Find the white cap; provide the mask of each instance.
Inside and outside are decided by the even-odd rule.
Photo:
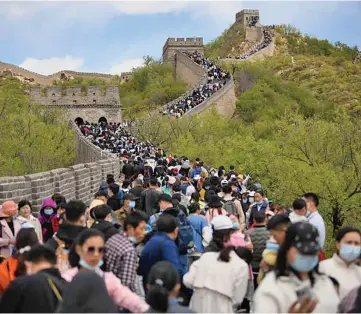
[[[213,226],[214,230],[222,230],[231,229],[233,228],[233,224],[230,218],[224,215],[218,215],[212,219],[211,223]]]
[[[172,176],[169,176],[169,180],[168,183],[171,184],[171,185],[176,183],[176,178]]]

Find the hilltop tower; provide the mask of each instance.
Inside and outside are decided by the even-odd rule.
[[[193,38],[168,38],[166,42],[163,47],[163,52],[162,56],[163,58],[163,62],[172,63],[173,65],[175,64],[175,60],[174,55],[176,51],[178,51],[182,52],[187,51],[192,52],[197,51],[204,55],[204,49],[203,38],[201,37],[195,37]]]
[[[245,9],[243,10],[242,10],[236,14],[236,23],[240,24],[242,25],[244,30],[246,30],[247,27],[254,26],[259,26],[260,24],[259,14],[259,10],[255,9]]]

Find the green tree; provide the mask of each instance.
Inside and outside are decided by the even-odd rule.
[[[75,152],[73,132],[66,123],[62,122],[62,112],[54,109],[45,109],[35,104],[30,104],[29,100],[25,93],[26,87],[20,84],[18,80],[14,79],[0,80],[0,175],[5,176],[21,175],[49,170],[71,165],[74,161],[75,157]]]

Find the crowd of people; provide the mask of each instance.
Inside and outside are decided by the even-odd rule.
[[[78,126],[85,137],[93,144],[99,147],[103,150],[115,154],[122,154],[130,157],[141,156],[145,154],[149,155],[152,150],[154,150],[155,146],[148,142],[141,142],[136,140],[121,123],[115,123],[102,121],[97,123],[90,123],[86,121],[78,123]]]
[[[323,216],[318,212],[319,198],[314,192],[296,196],[292,206],[282,206],[267,197],[261,184],[237,172],[234,166],[213,168],[204,164],[201,160],[169,155],[152,145],[138,142],[128,134],[117,132],[118,124],[86,124],[79,126],[85,135],[94,137],[94,141],[108,133],[119,141],[115,146],[122,163],[120,177],[109,174],[89,204],[76,200],[66,200],[60,193],[45,198],[38,217],[33,216],[31,203],[26,200],[16,203],[10,200],[2,203],[0,211],[1,232],[0,243],[0,312],[33,313],[37,312],[96,313],[135,312],[190,313],[194,312],[243,313],[305,313],[318,312],[339,313],[358,312],[361,307],[361,234],[359,229],[349,226],[341,228],[335,238],[335,253],[325,260],[324,248],[326,232]]]
[[[204,68],[206,72],[207,78],[207,83],[201,85],[189,93],[179,98],[174,102],[163,107],[162,112],[164,115],[168,115],[172,118],[180,118],[188,111],[192,109],[205,101],[225,85],[229,81],[231,77],[229,73],[219,67],[210,60],[206,58],[200,53],[196,51],[197,52],[184,52],[184,54],[197,64]]]

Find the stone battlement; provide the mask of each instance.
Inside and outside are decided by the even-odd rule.
[[[2,62],[0,62],[0,71],[6,71],[10,70],[14,75],[18,75],[28,79],[28,80],[32,80],[36,83],[44,86],[48,85],[52,85],[54,81],[60,80],[61,76],[63,75],[82,78],[87,79],[100,79],[104,80],[108,82],[117,76],[115,75],[100,73],[80,72],[69,70],[62,70],[50,75],[45,75],[33,72],[18,66]],[[124,72],[118,75],[123,79],[128,79],[132,73],[128,72]]]
[[[175,62],[175,61],[174,57],[177,51],[182,52],[192,52],[197,51],[204,55],[204,49],[203,38],[201,37],[195,37],[193,38],[168,38],[166,42],[163,47],[163,62],[167,62],[173,64],[174,66]]]
[[[236,23],[242,25],[245,30],[253,20],[254,21],[255,21],[254,27],[260,25],[259,18],[259,10],[257,9],[244,9],[237,13],[236,14]]]
[[[88,106],[92,107],[100,105],[113,106],[120,107],[120,103],[118,86],[104,86],[104,94],[103,94],[100,86],[86,86],[85,88],[79,87],[66,87],[54,86],[43,89],[40,87],[34,87],[30,89],[30,97],[32,102],[36,102],[42,105],[51,106],[63,106],[67,107]]]
[[[167,48],[171,46],[174,47],[185,47],[187,46],[192,47],[196,46],[203,47],[203,38],[201,37],[196,37],[192,38],[168,38],[166,42],[163,47],[163,54],[167,49]]]

